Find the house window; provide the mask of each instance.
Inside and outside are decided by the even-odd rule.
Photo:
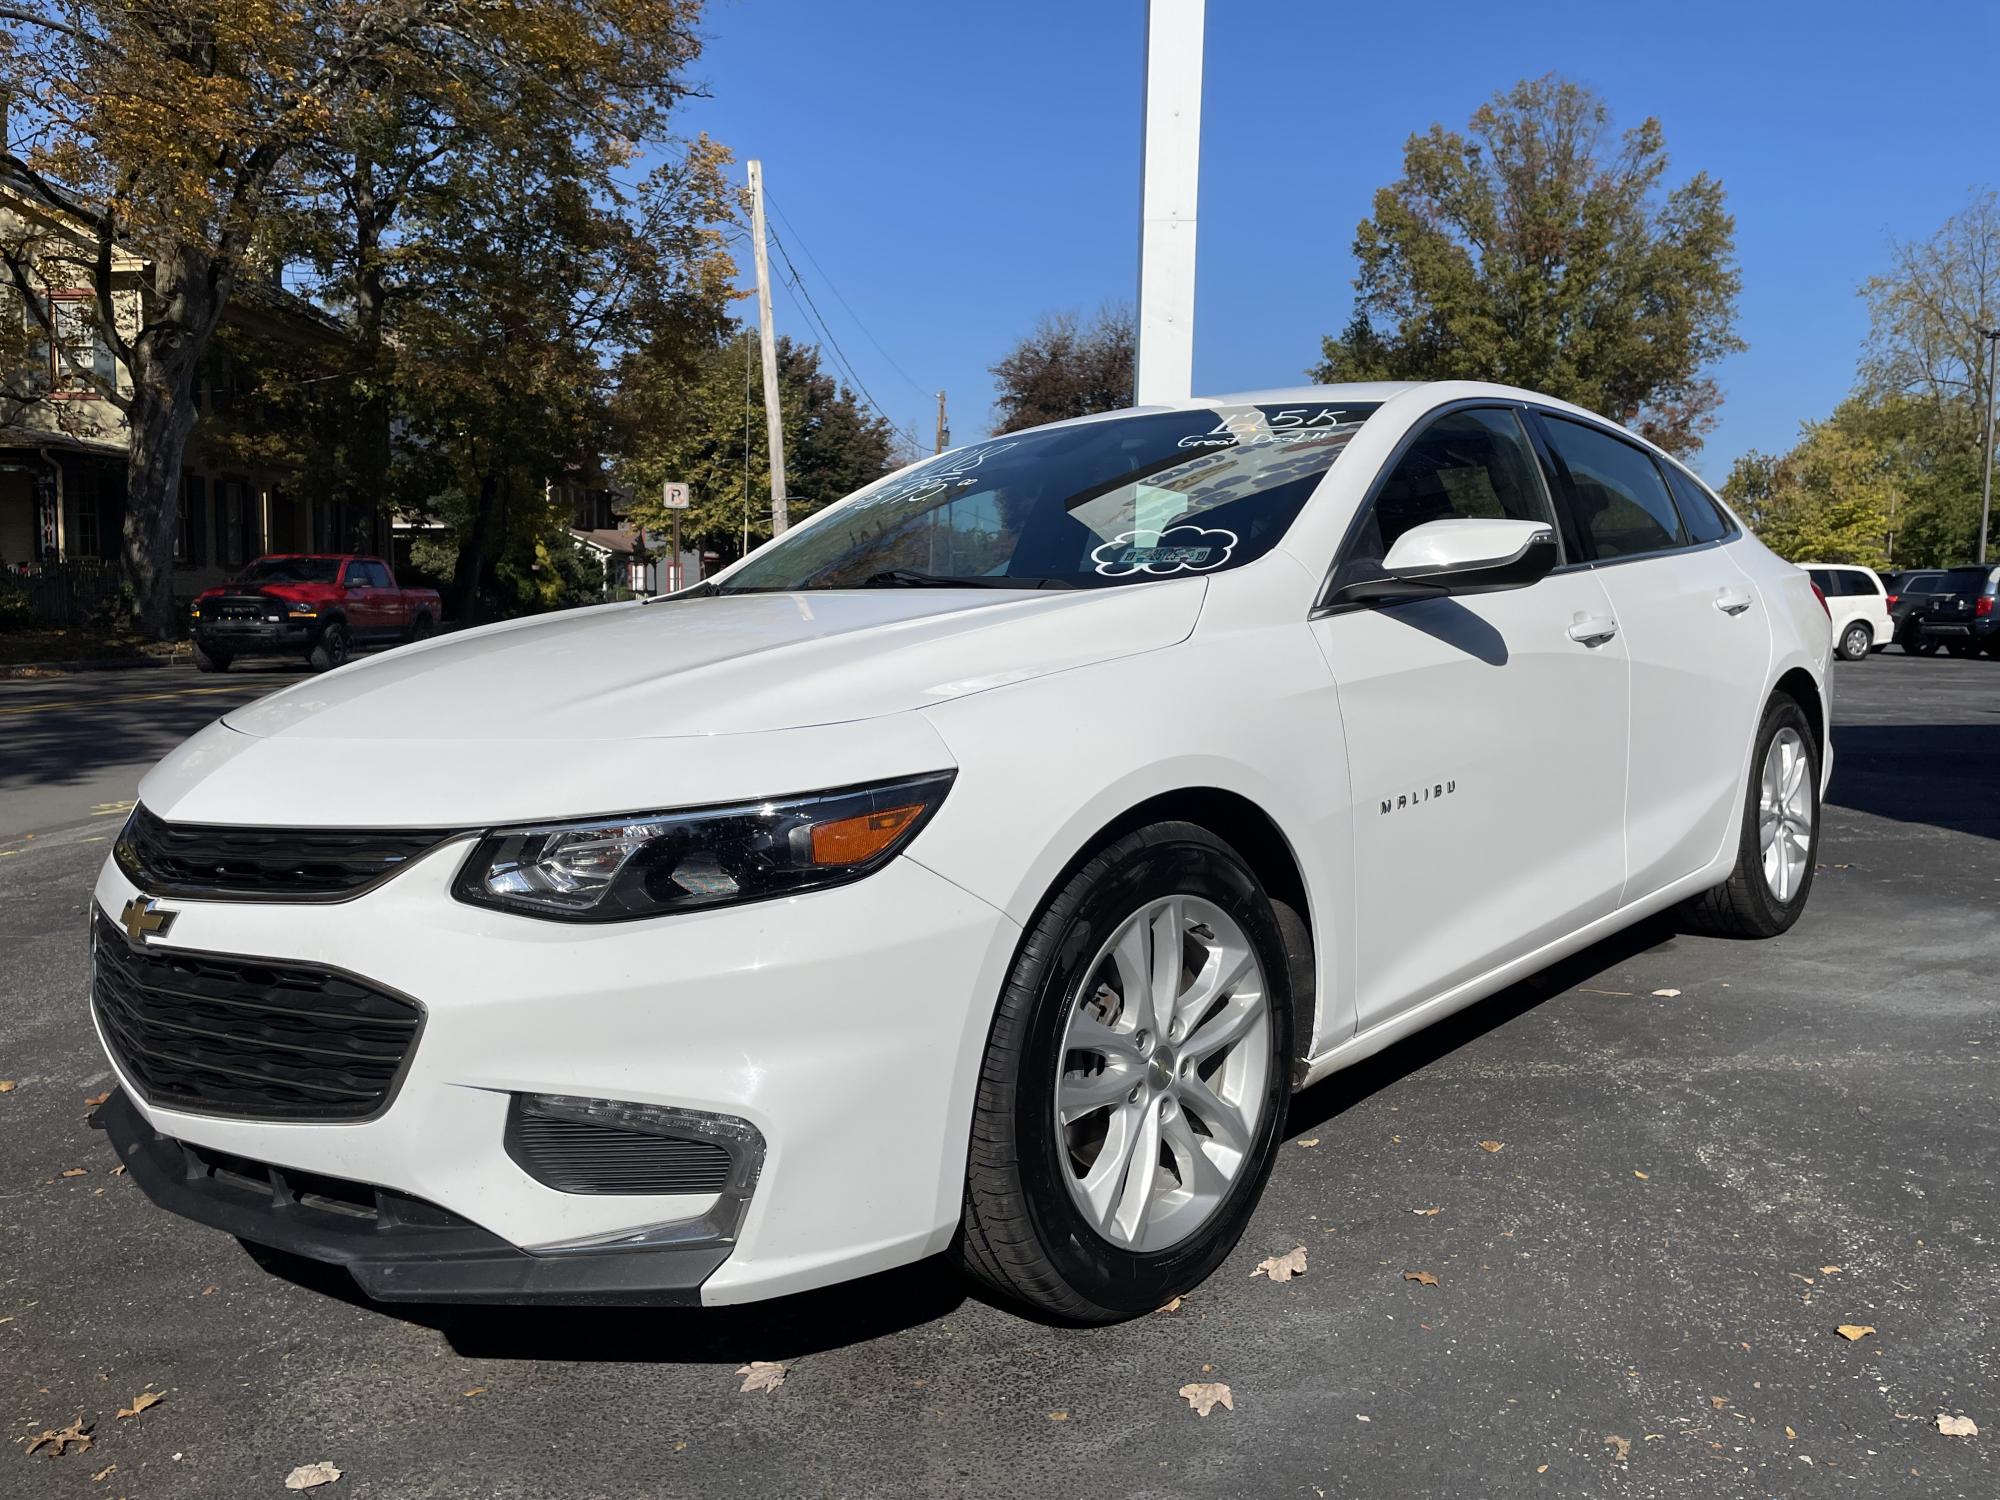
[[[205,529],[206,492],[203,478],[195,475],[183,475],[177,507],[175,560],[178,564],[193,565],[200,561],[202,550],[202,534]]]
[[[81,290],[52,290],[49,294],[49,311],[55,337],[50,352],[50,390],[54,395],[89,398],[98,395],[98,381],[108,385],[115,380],[115,360],[98,329],[95,294]]]
[[[217,560],[225,566],[234,567],[247,563],[259,548],[261,540],[257,535],[257,515],[247,485],[242,480],[220,480],[216,482],[217,512]]]

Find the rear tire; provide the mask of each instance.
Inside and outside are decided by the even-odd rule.
[[[1839,647],[1839,655],[1843,660],[1854,661],[1866,658],[1873,646],[1872,629],[1865,623],[1857,622],[1850,625],[1843,633]]]
[[[344,664],[349,654],[349,636],[346,626],[341,621],[331,621],[324,627],[311,649],[308,660],[315,671],[325,672]]]
[[[1727,937],[1768,938],[1784,933],[1799,919],[1810,896],[1820,840],[1819,753],[1814,729],[1795,699],[1779,695],[1768,703],[1759,727],[1740,823],[1737,860],[1727,882],[1683,904],[1684,924],[1694,931]],[[1783,816],[1786,807],[1806,812],[1809,823],[1801,858],[1787,885],[1782,870],[1774,887],[1765,835],[1771,828],[1774,802],[1779,803],[1777,841],[1797,844],[1796,822]],[[1766,784],[1774,756],[1782,760],[1784,746],[1794,747],[1803,764],[1802,778],[1791,797],[1773,799]]]
[[[406,639],[408,643],[416,643],[430,638],[436,628],[429,614],[420,614],[413,621]]]
[[[1251,871],[1228,845],[1196,824],[1165,822],[1138,829],[1095,852],[1046,904],[1022,941],[995,1015],[975,1101],[962,1223],[953,1250],[965,1270],[1003,1296],[1061,1320],[1100,1324],[1150,1312],[1209,1275],[1235,1247],[1262,1191],[1281,1140],[1291,1083],[1292,1001],[1285,947],[1271,902]],[[1174,931],[1182,948],[1168,969],[1155,968],[1151,956]],[[1169,974],[1163,991],[1127,983],[1126,974]],[[1088,1208],[1095,1180],[1108,1207],[1095,1221]],[[1242,975],[1205,993],[1201,977]],[[1150,1161],[1144,1181],[1131,1173]]]
[[[228,670],[233,659],[229,653],[205,647],[198,640],[192,643],[193,660],[197,670],[204,673],[223,672]]]

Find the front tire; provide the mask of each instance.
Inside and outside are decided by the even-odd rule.
[[[1918,636],[1911,636],[1902,641],[1903,650],[1908,653],[1928,656],[1936,654],[1939,648],[1939,642],[1935,639]]]
[[[1872,649],[1873,637],[1871,628],[1865,623],[1855,622],[1843,632],[1839,646],[1839,655],[1843,660],[1852,661],[1864,659]]]
[[[1768,939],[1787,931],[1801,916],[1812,888],[1820,836],[1819,755],[1813,727],[1796,701],[1781,695],[1770,700],[1760,723],[1741,823],[1736,864],[1726,883],[1687,902],[1683,910],[1691,929],[1720,936]]]
[[[204,646],[199,640],[191,642],[194,663],[198,671],[206,673],[226,672],[234,659],[229,653]]]
[[[349,653],[349,634],[344,624],[333,620],[322,629],[309,654],[310,665],[317,671],[324,672],[339,667],[347,660]]]
[[[1096,851],[1048,902],[1022,942],[993,1022],[976,1098],[962,1223],[954,1251],[969,1272],[1002,1295],[1062,1320],[1100,1324],[1149,1312],[1204,1279],[1236,1246],[1275,1159],[1290,1093],[1292,995],[1284,945],[1273,905],[1252,872],[1226,843],[1194,824],[1166,821],[1139,829]]]

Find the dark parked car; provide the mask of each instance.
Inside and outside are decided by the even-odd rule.
[[[1893,639],[1907,652],[1933,655],[1939,648],[1939,640],[1923,638],[1920,628],[1921,621],[1932,603],[1944,591],[1947,569],[1893,571],[1883,577],[1893,626]]]
[[[2000,654],[2000,566],[1970,566],[1944,570],[1939,590],[1929,599],[1918,623],[1921,644],[1940,644],[1955,656],[1971,656],[1982,650],[1995,657]]]

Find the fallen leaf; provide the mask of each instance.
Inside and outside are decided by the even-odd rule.
[[[88,1168],[76,1167],[60,1172],[59,1177],[67,1179],[87,1175]]]
[[[735,1370],[736,1374],[744,1377],[740,1389],[741,1393],[772,1392],[782,1385],[789,1370],[783,1362],[753,1361]]]
[[[1307,1272],[1307,1251],[1302,1245],[1281,1256],[1269,1257],[1259,1263],[1251,1274],[1253,1278],[1259,1275],[1267,1276],[1271,1281],[1281,1283],[1289,1281],[1293,1277]]]
[[[117,1469],[117,1465],[114,1463],[92,1475],[93,1482],[101,1482]]]
[[[489,1387],[484,1386],[480,1386],[465,1390],[463,1395],[468,1398],[477,1397],[487,1393]]]
[[[1541,1474],[1546,1473],[1549,1466],[1546,1464],[1542,1464],[1536,1468],[1537,1474]]]
[[[296,1491],[309,1489],[336,1482],[344,1472],[328,1460],[310,1464],[298,1466],[288,1473],[284,1480],[285,1487]]]
[[[1314,1137],[1299,1140],[1296,1144],[1301,1148],[1309,1148],[1316,1147],[1320,1142],[1320,1138]]]
[[[1835,1265],[1826,1265],[1819,1268],[1822,1275],[1831,1275],[1841,1272],[1842,1267]]]
[[[1797,1436],[1796,1432],[1789,1424],[1783,1429],[1788,1440],[1796,1440]]]
[[[16,1080],[11,1079],[0,1079],[0,1093],[7,1093],[15,1090],[17,1086]]]
[[[204,1288],[201,1295],[205,1297],[215,1294],[219,1289],[217,1286],[211,1285]]]
[[[1496,1140],[1481,1140],[1478,1144],[1481,1149],[1492,1154],[1504,1150],[1504,1143]]]
[[[1196,1382],[1187,1384],[1180,1388],[1178,1394],[1189,1403],[1198,1416],[1206,1418],[1217,1404],[1233,1411],[1233,1399],[1230,1387],[1226,1384],[1218,1382]]]
[[[1939,1414],[1937,1418],[1937,1429],[1943,1435],[1962,1437],[1977,1437],[1979,1430],[1975,1422],[1969,1418]]]
[[[1649,1179],[1649,1174],[1640,1170],[1634,1169],[1633,1175],[1636,1179],[1644,1181]]]
[[[111,1096],[110,1091],[107,1090],[96,1095],[85,1097],[84,1104],[87,1110],[94,1110],[107,1101]]]
[[[1064,1422],[1069,1420],[1069,1412],[1065,1410],[1055,1410],[1048,1413],[1049,1420],[1057,1422]]]
[[[1437,1216],[1441,1211],[1441,1207],[1430,1207],[1426,1208],[1415,1208],[1411,1210],[1412,1213],[1421,1216]]]
[[[1721,1396],[1710,1396],[1709,1401],[1712,1408],[1719,1411],[1725,1408],[1727,1404],[1726,1398]]]
[[[1877,1332],[1876,1328],[1872,1325],[1842,1324],[1837,1327],[1836,1331],[1845,1339],[1852,1342]]]
[[[135,1397],[130,1407],[118,1409],[116,1416],[119,1420],[136,1417],[148,1409],[164,1400],[164,1393],[151,1390],[144,1390]]]
[[[50,1448],[49,1457],[53,1459],[61,1457],[73,1445],[80,1452],[89,1450],[93,1441],[89,1431],[91,1426],[79,1414],[68,1427],[60,1431],[46,1428],[28,1444],[24,1455],[31,1455],[45,1445]]]
[[[1427,1271],[1421,1271],[1411,1272],[1407,1271],[1401,1274],[1403,1280],[1430,1287],[1438,1287],[1440,1283],[1435,1275]]]
[[[113,1168],[110,1175],[116,1178],[127,1174],[127,1167],[121,1163]]]
[[[1356,1420],[1365,1423],[1372,1423],[1372,1417],[1364,1414],[1356,1414]]]
[[[1651,992],[1654,997],[1667,998],[1679,997],[1682,993],[1680,989],[1674,988],[1661,988]]]
[[[1631,1441],[1627,1438],[1614,1434],[1605,1436],[1603,1440],[1605,1444],[1613,1449],[1613,1462],[1623,1462],[1628,1459],[1631,1447]]]
[[[1159,1313],[1172,1313],[1178,1311],[1181,1306],[1183,1299],[1177,1295],[1168,1302],[1155,1310]]]

